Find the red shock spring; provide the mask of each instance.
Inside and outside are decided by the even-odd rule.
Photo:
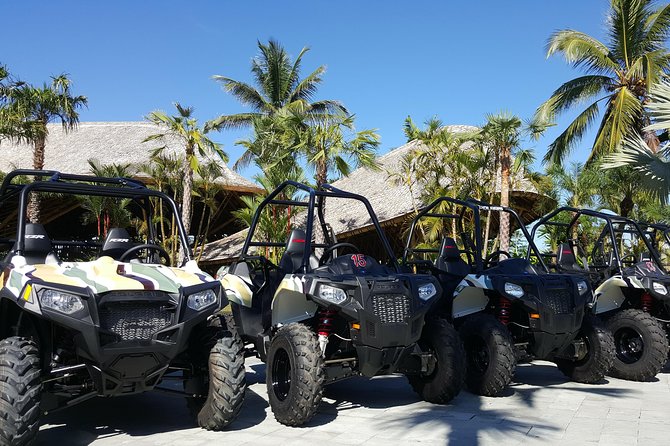
[[[647,313],[650,313],[652,309],[653,305],[653,298],[650,293],[643,293],[641,296],[641,306],[643,311]]]
[[[505,325],[508,325],[511,317],[511,301],[505,297],[500,296],[498,303],[498,311],[497,315],[500,322]]]
[[[324,310],[320,311],[320,317],[318,329],[318,335],[330,336],[332,330],[334,321],[333,318],[337,312],[334,310]]]

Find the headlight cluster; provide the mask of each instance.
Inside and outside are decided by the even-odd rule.
[[[57,311],[61,313],[69,315],[81,310],[85,308],[81,299],[81,298],[75,295],[51,289],[47,289],[42,292],[39,297],[39,300],[42,307]]]
[[[188,296],[187,301],[187,307],[196,311],[199,311],[217,302],[217,296],[213,289],[207,289],[192,294]]]
[[[588,284],[584,280],[577,282],[577,288],[580,295],[582,295],[586,292],[588,291]]]
[[[424,300],[425,301],[429,299],[434,296],[437,292],[435,285],[433,283],[429,283],[423,285],[419,287],[418,292],[420,299]]]
[[[504,291],[509,295],[516,298],[520,298],[524,296],[524,291],[522,287],[520,285],[508,282],[506,282],[504,286]]]
[[[662,284],[658,282],[653,282],[652,287],[654,292],[655,292],[662,295],[667,295],[668,291],[666,287]]]
[[[347,297],[346,293],[343,289],[327,285],[320,285],[319,290],[318,296],[322,299],[335,304],[340,304],[344,302]]]

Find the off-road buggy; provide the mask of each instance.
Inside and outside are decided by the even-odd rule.
[[[549,234],[559,246],[557,252],[545,254],[545,258],[553,259],[551,266],[555,271],[572,274],[589,280],[595,292],[594,312],[604,319],[607,326],[613,333],[616,347],[616,357],[610,374],[623,379],[643,381],[653,378],[662,368],[668,358],[668,343],[666,332],[670,318],[670,297],[668,293],[670,278],[664,268],[657,251],[638,223],[620,216],[592,210],[562,207],[542,218],[533,229],[533,234]]]
[[[473,200],[463,200],[441,197],[419,212],[411,225],[402,263],[420,272],[432,273],[440,282],[443,296],[431,309],[451,321],[459,331],[465,345],[467,360],[467,386],[476,394],[496,396],[511,382],[517,360],[542,359],[555,362],[560,370],[572,380],[588,383],[600,381],[612,364],[613,344],[611,335],[591,313],[589,306],[593,297],[587,280],[566,274],[549,274],[531,237],[517,213],[508,207],[494,206]],[[512,240],[516,246],[517,259],[511,253],[495,249],[487,255],[484,241],[503,213],[507,214],[516,230]],[[440,245],[431,244],[429,231],[437,229],[442,238]],[[533,263],[525,258],[526,248],[536,255]],[[488,229],[482,234],[482,219],[489,219]]]
[[[236,327],[244,341],[252,346],[250,351],[266,363],[266,379],[270,405],[277,421],[294,427],[303,424],[313,417],[320,403],[324,385],[356,375],[368,377],[397,373],[406,374],[414,390],[426,401],[445,404],[458,394],[462,385],[465,366],[461,341],[450,323],[438,317],[427,319],[426,315],[440,293],[440,285],[432,276],[401,273],[391,248],[368,201],[364,197],[339,190],[327,185],[318,190],[288,180],[274,190],[259,206],[254,216],[238,262],[232,265],[222,281],[230,302]],[[333,215],[357,205],[367,216],[386,254],[384,265],[350,243],[338,242],[325,221],[326,200]],[[276,233],[281,242],[268,237],[270,223],[284,217]],[[318,258],[316,250],[322,250]]]
[[[228,303],[219,282],[199,269],[191,255],[176,205],[168,196],[131,179],[72,175],[51,171],[20,170],[9,173],[0,187],[0,210],[6,222],[16,222],[15,231],[5,226],[5,234],[14,234],[0,240],[7,253],[0,267],[0,445],[21,445],[30,443],[36,436],[42,414],[74,405],[93,397],[129,395],[160,388],[159,384],[166,378],[183,380],[184,391],[171,390],[185,396],[203,428],[217,430],[229,424],[239,412],[245,389],[243,357],[240,345],[222,323],[218,313]],[[93,201],[122,206],[140,229],[111,228],[103,240],[86,233],[91,226],[82,223],[77,212]],[[152,222],[159,214],[174,222],[174,233],[184,252],[183,262],[173,268]],[[44,224],[26,222],[26,208],[32,194],[41,197]],[[41,177],[26,184],[18,184],[17,179],[24,175]],[[52,234],[67,234],[64,239],[52,240]]]

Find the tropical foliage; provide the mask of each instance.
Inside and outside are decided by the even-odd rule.
[[[225,162],[229,161],[227,155],[219,145],[206,136],[204,130],[199,127],[197,120],[193,116],[193,107],[182,107],[179,103],[175,103],[178,114],[171,117],[160,111],[154,111],[149,114],[146,119],[160,127],[161,132],[147,137],[144,142],[158,141],[164,144],[155,150],[154,154],[159,155],[166,149],[170,140],[183,148],[182,166],[181,171],[182,175],[182,218],[186,232],[189,234],[192,215],[193,176],[200,168],[199,157],[215,156]]]
[[[593,161],[606,154],[614,152],[626,138],[638,134],[643,136],[654,151],[658,145],[658,140],[654,132],[642,130],[649,122],[649,116],[644,106],[648,98],[650,89],[655,84],[670,70],[670,56],[665,45],[670,33],[670,5],[664,5],[654,9],[652,0],[612,0],[608,18],[606,22],[608,40],[604,43],[591,36],[575,30],[561,30],[551,36],[547,44],[547,57],[560,53],[567,62],[584,71],[584,75],[568,81],[555,90],[549,99],[538,108],[536,115],[544,120],[551,120],[558,115],[585,103],[589,104],[550,145],[544,161],[561,164],[593,124],[599,124],[588,161]]]
[[[377,168],[375,157],[380,137],[372,130],[355,130],[354,117],[336,100],[315,100],[318,87],[322,82],[326,67],[321,66],[302,79],[300,75],[302,60],[308,49],[304,48],[294,60],[278,42],[271,40],[266,44],[258,43],[259,53],[252,61],[251,71],[255,86],[223,76],[214,76],[242,105],[251,106],[252,112],[224,115],[207,122],[206,129],[219,129],[251,127],[252,134],[249,138],[236,142],[246,150],[233,166],[238,169],[254,164],[261,173],[255,177],[268,193],[286,179],[304,179],[305,171],[314,172],[314,182],[317,187],[339,177],[348,175],[353,167]],[[279,212],[273,210],[261,217],[258,230],[261,237],[273,242],[284,241],[295,213],[290,207]],[[248,225],[262,197],[244,199],[246,208],[237,213],[241,221]]]
[[[79,120],[79,109],[87,105],[87,97],[73,95],[71,88],[71,80],[64,74],[50,78],[51,82],[38,87],[23,82],[15,81],[7,82],[8,76],[7,70],[3,68],[0,72],[0,83],[4,82],[0,88],[0,124],[0,137],[14,141],[27,143],[33,145],[33,168],[41,170],[44,166],[46,141],[48,134],[47,124],[60,121],[65,131],[74,130]],[[40,210],[39,198],[32,194],[28,210],[29,219],[34,222],[39,220]]]

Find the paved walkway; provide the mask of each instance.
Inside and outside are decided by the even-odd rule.
[[[583,385],[567,381],[552,363],[542,362],[519,366],[512,386],[504,396],[496,398],[479,397],[464,391],[448,406],[432,405],[418,400],[404,377],[382,377],[371,380],[353,379],[329,386],[319,414],[306,427],[290,428],[279,424],[274,419],[266,399],[264,365],[248,360],[247,378],[250,385],[240,417],[224,432],[209,432],[196,428],[186,409],[183,399],[157,393],[114,399],[95,399],[76,407],[48,416],[39,433],[38,444],[80,445],[167,445],[202,446],[210,444],[235,445],[300,445],[329,444],[401,445],[406,444],[436,445],[440,444],[473,445],[553,444],[564,445],[653,445],[670,444],[670,367],[660,374],[655,382],[643,383],[629,382],[611,378],[601,385]]]

